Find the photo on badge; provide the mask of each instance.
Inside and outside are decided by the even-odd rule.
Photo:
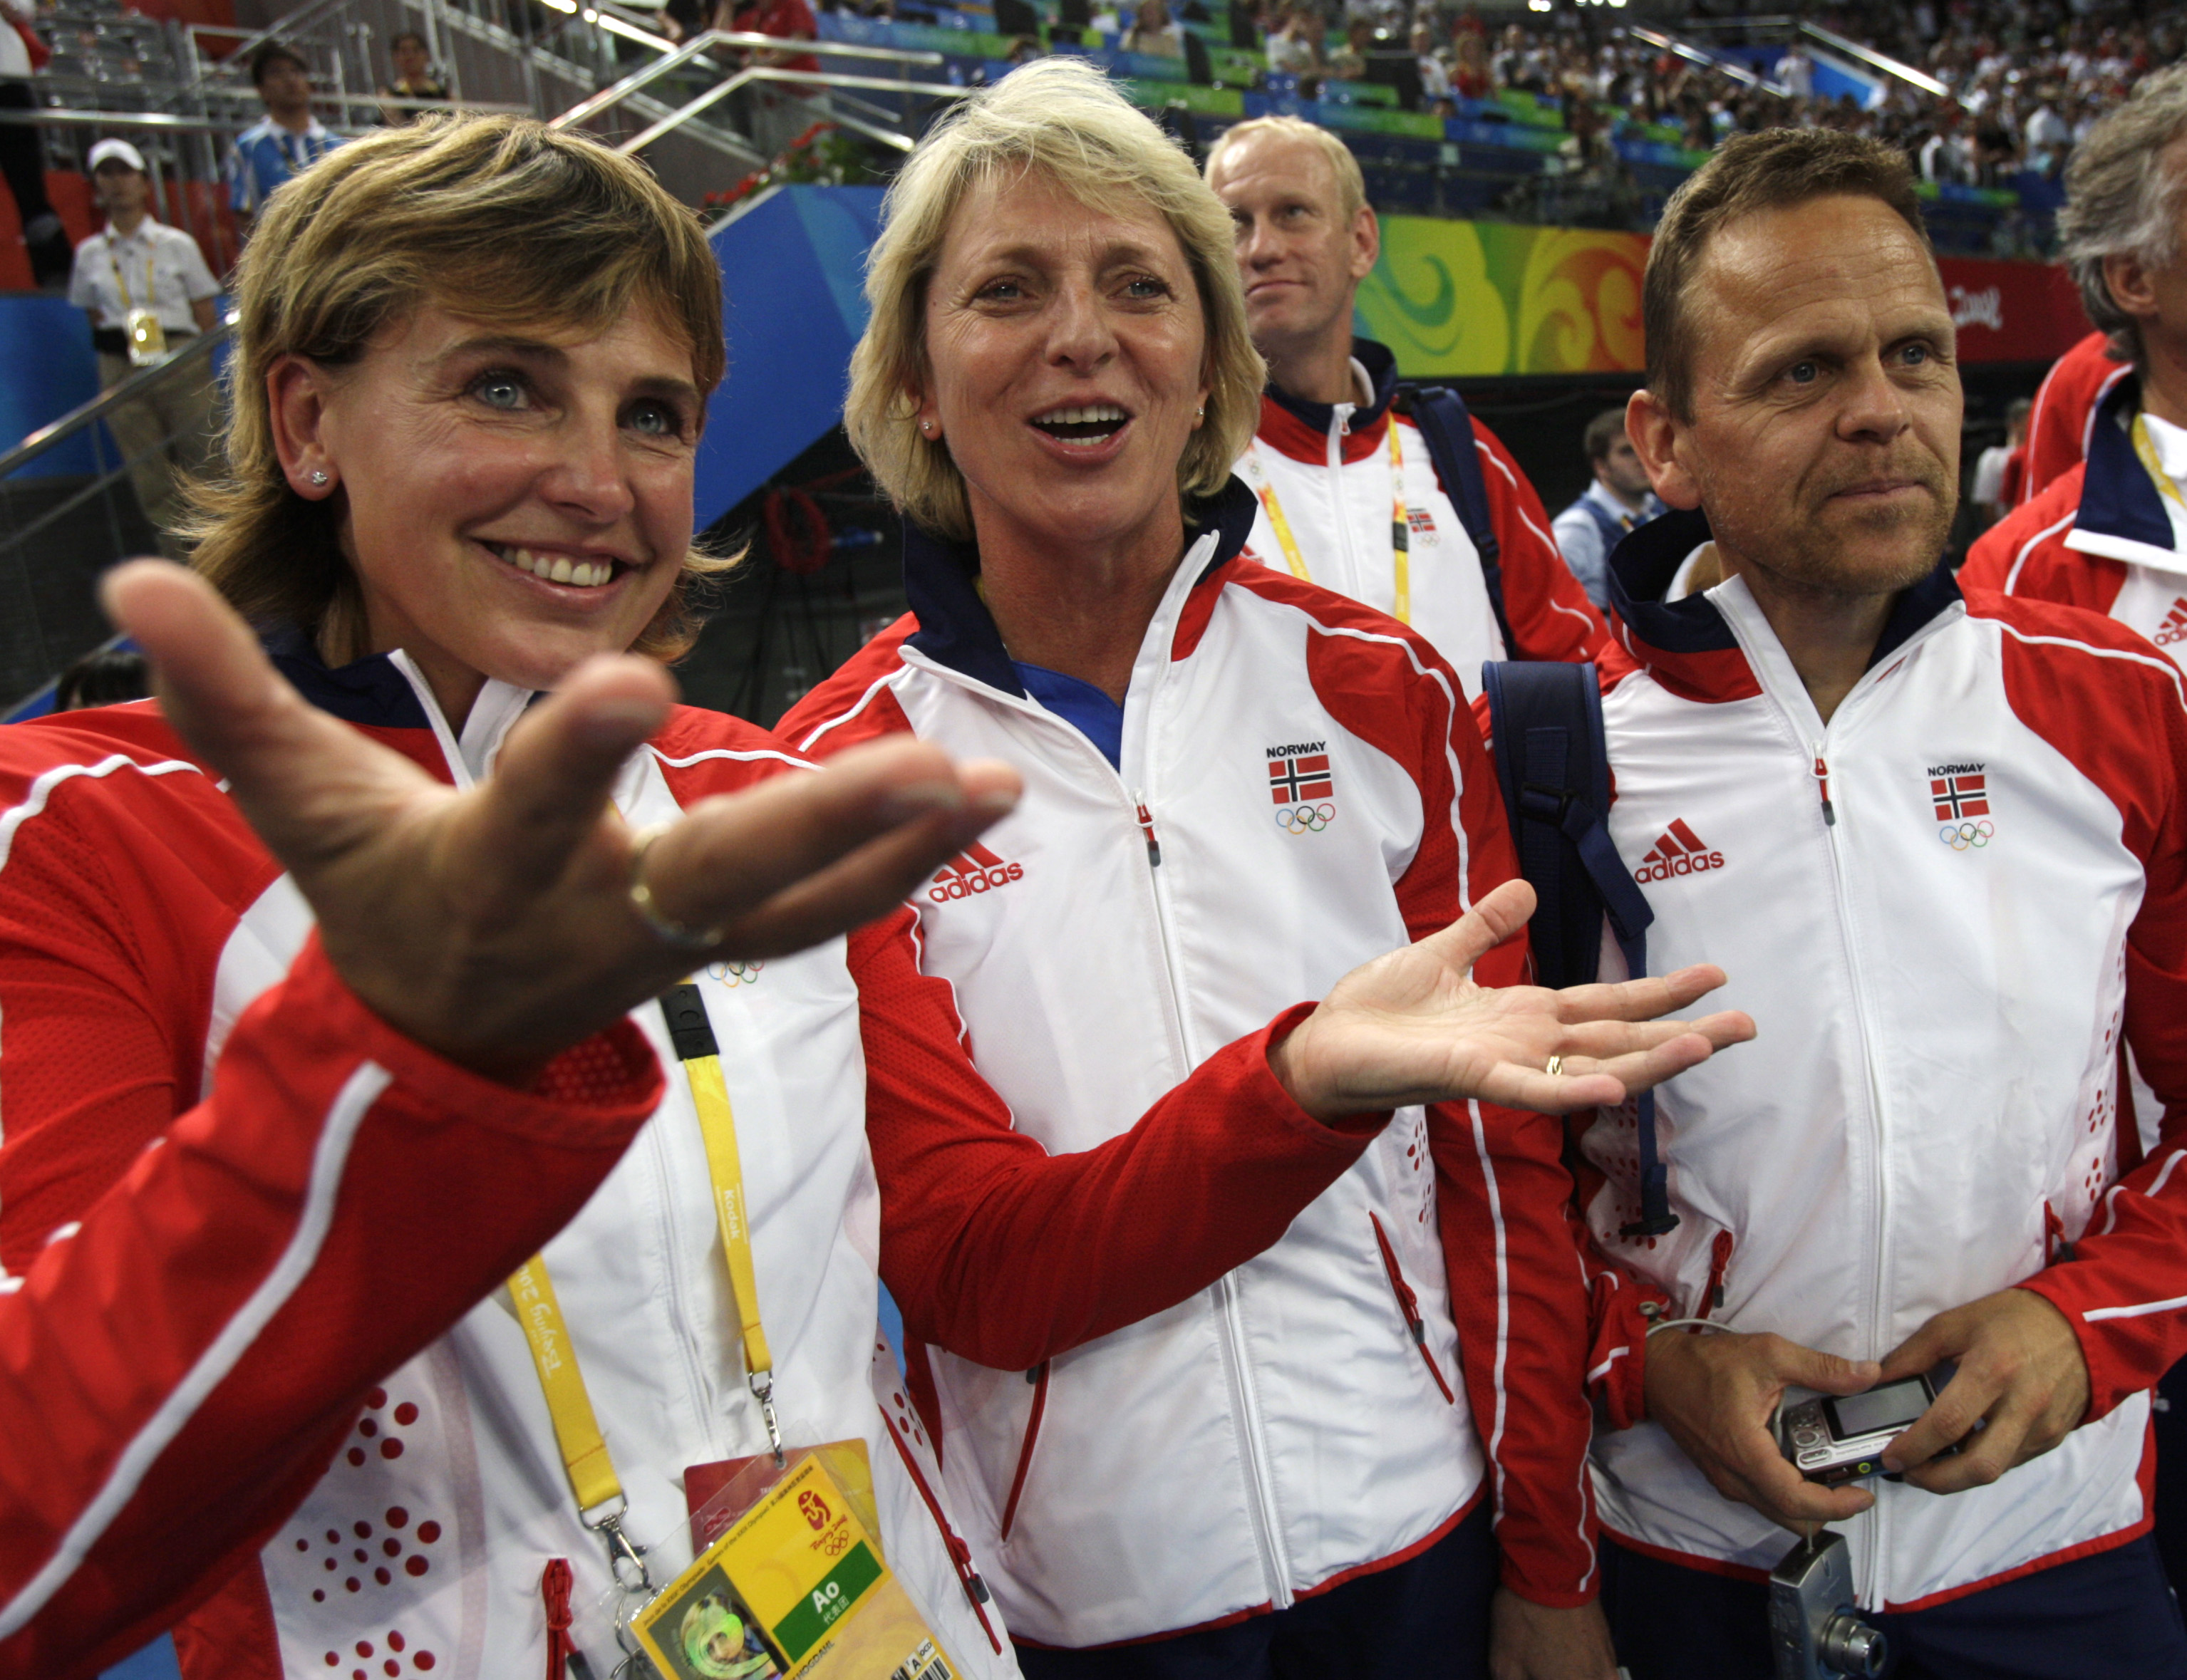
[[[647,1647],[657,1662],[667,1664],[665,1680],[773,1680],[783,1670],[764,1641],[757,1623],[736,1595],[717,1565],[705,1570],[671,1594],[669,1602],[656,1614],[649,1615]]]

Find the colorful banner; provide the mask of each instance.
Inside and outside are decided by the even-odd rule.
[[[1391,346],[1407,377],[1484,377],[1639,372],[1644,364],[1639,295],[1650,239],[1642,234],[1395,216],[1382,221],[1382,256],[1357,295],[1357,330]],[[2072,286],[2060,271],[2042,264],[1946,258],[1940,263],[1965,362],[2032,362],[2053,360],[2089,330]]]

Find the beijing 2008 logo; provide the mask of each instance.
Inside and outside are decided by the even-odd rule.
[[[1331,823],[1335,813],[1333,804],[1324,803],[1317,805],[1302,804],[1278,809],[1274,813],[1279,826],[1294,835],[1321,831]]]
[[[756,984],[764,965],[759,960],[743,963],[718,963],[709,964],[706,971],[711,978],[725,986],[733,988],[741,985]]]

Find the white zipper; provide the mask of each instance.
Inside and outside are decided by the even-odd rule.
[[[693,1183],[689,1163],[681,1173],[670,1157],[672,1146],[666,1125],[655,1124],[649,1128],[655,1138],[654,1165],[657,1180],[654,1194],[663,1232],[663,1266],[667,1284],[667,1314],[700,1423],[708,1441],[719,1450],[719,1421],[723,1413],[714,1386],[706,1376],[689,1320],[689,1308],[695,1301],[682,1256],[683,1231],[675,1211],[677,1185]],[[689,1131],[696,1135],[696,1115],[692,1115]],[[734,1323],[733,1309],[722,1322]],[[700,1182],[707,1182],[703,1170],[699,1175]]]
[[[1342,439],[1349,433],[1349,419],[1357,405],[1341,403],[1334,406],[1327,441],[1326,465],[1329,500],[1344,565],[1344,582],[1341,592],[1358,600],[1367,599],[1359,565],[1352,538],[1352,520],[1348,515],[1344,498]]]
[[[1161,870],[1153,803],[1144,789],[1133,787],[1082,732],[1034,703],[994,689],[908,648],[905,660],[1065,733],[1076,751],[1091,757],[1119,799],[1127,819],[1147,848],[1147,881],[1152,902],[1175,1055],[1185,1072],[1197,1065],[1192,1035],[1182,1002],[1184,994]],[[1239,1419],[1251,1522],[1271,1606],[1286,1610],[1294,1603],[1288,1566],[1280,1550],[1274,1494],[1262,1447],[1265,1430],[1246,1352],[1234,1286],[1227,1274],[1212,1287],[1223,1333],[1221,1343],[1233,1414]],[[1139,691],[1143,711],[1139,739],[1144,739],[1155,700],[1169,666],[1166,657]],[[1164,647],[1174,630],[1175,616],[1167,598],[1147,634],[1162,636]]]
[[[1877,1065],[1870,1011],[1852,924],[1847,866],[1840,836],[1841,804],[1830,785],[1829,752],[1830,726],[1824,726],[1824,739],[1813,745],[1813,767],[1820,793],[1825,844],[1830,856],[1836,914],[1847,962],[1863,1070],[1869,1101],[1875,1156],[1873,1185],[1875,1214],[1869,1334],[1862,1357],[1881,1357],[1875,1328],[1885,1322],[1886,1252],[1890,1226],[1887,1161],[1891,1127]],[[1880,1604],[1884,1541],[1885,1503],[1880,1498],[1872,1509],[1864,1538],[1866,1582]],[[1858,693],[1858,686],[1841,702],[1836,716],[1841,716]]]
[[[1867,1357],[1880,1355],[1875,1328],[1884,1321],[1885,1251],[1888,1229],[1886,1161],[1888,1126],[1874,1047],[1875,1041],[1852,924],[1849,887],[1840,832],[1843,820],[1842,804],[1830,782],[1829,749],[1835,726],[1914,649],[1948,620],[1940,613],[1892,654],[1888,662],[1865,671],[1837,705],[1830,722],[1824,724],[1811,704],[1810,713],[1821,729],[1821,739],[1811,740],[1782,688],[1802,682],[1779,642],[1774,660],[1750,643],[1739,610],[1722,612],[1751,671],[1810,759],[1807,768],[1815,778],[1831,868],[1836,913],[1852,997],[1855,1021],[1871,1110],[1875,1155],[1875,1229],[1871,1248],[1873,1269]],[[1885,1537],[1885,1503],[1880,1498],[1871,1509],[1863,1549],[1866,1584],[1880,1602]]]
[[[1223,1334],[1221,1340],[1226,1379],[1234,1411],[1240,1420],[1240,1441],[1250,1496],[1248,1504],[1270,1604],[1277,1610],[1289,1609],[1294,1601],[1289,1582],[1290,1572],[1279,1545],[1274,1493],[1262,1449],[1265,1429],[1245,1342],[1240,1308],[1232,1273],[1225,1273],[1212,1288]],[[1198,1063],[1189,1021],[1181,1003],[1185,991],[1179,971],[1150,801],[1142,789],[1129,792],[1134,823],[1142,827],[1149,850],[1149,879],[1167,988],[1171,1019],[1188,1068]]]

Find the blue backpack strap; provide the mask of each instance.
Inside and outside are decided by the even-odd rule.
[[[1597,978],[1603,918],[1606,915],[1632,978],[1647,973],[1646,933],[1653,911],[1615,849],[1604,820],[1610,804],[1610,774],[1597,671],[1592,663],[1491,661],[1482,666],[1483,689],[1489,705],[1495,762],[1522,875],[1534,888],[1538,903],[1529,929],[1538,981],[1554,988],[1591,983]],[[1667,1174],[1658,1155],[1653,1091],[1637,1098],[1642,1217],[1622,1228],[1627,1236],[1664,1234],[1679,1222],[1668,1206]]]
[[[1459,394],[1447,387],[1406,388],[1407,415],[1425,440],[1438,476],[1479,556],[1488,597],[1506,650],[1517,650],[1505,607],[1500,563],[1500,544],[1493,525],[1470,416]]]

